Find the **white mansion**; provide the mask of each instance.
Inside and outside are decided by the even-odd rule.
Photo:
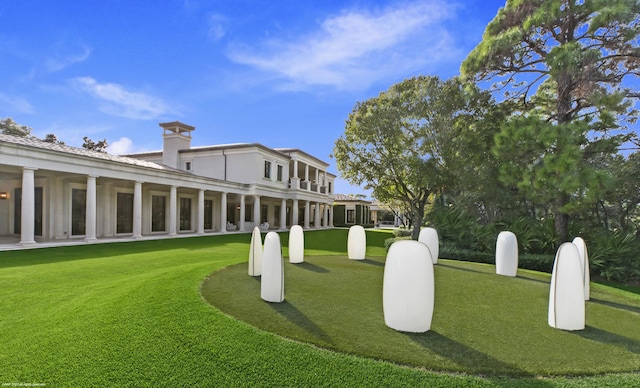
[[[257,143],[191,147],[191,133],[194,127],[176,121],[162,124],[164,141],[162,151],[119,156],[45,142],[35,139],[0,134],[0,244],[17,244],[25,246],[46,242],[76,239],[86,241],[122,237],[135,239],[148,236],[173,237],[182,234],[224,233],[230,231],[250,231],[255,225],[264,230],[284,230],[295,224],[310,228],[332,227],[334,174],[327,172],[328,164],[298,149],[272,149]]]

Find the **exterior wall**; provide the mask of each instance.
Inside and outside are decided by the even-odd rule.
[[[81,149],[0,134],[0,193],[6,192],[9,198],[0,200],[0,236],[21,237],[25,232],[16,233],[15,222],[22,207],[16,212],[15,189],[23,187],[24,170],[32,172],[34,191],[42,189],[42,215],[34,213],[34,224],[42,224],[42,233],[36,236],[36,242],[72,239],[76,240],[126,236],[136,238],[155,235],[173,236],[177,233],[226,233],[226,220],[233,220],[239,227],[241,211],[252,224],[246,223],[244,231],[250,231],[249,227],[267,221],[270,229],[284,229],[298,223],[306,228],[332,227],[333,223],[327,216],[334,214],[324,209],[333,204],[333,195],[318,189],[290,187],[290,156],[259,145],[218,146],[205,149],[176,150],[179,161],[174,168],[164,167],[162,153],[155,152],[125,157],[97,153]],[[164,197],[164,221],[162,231],[151,230],[154,217],[153,197]],[[118,193],[125,197],[120,199],[134,208],[124,216],[119,215]],[[187,223],[181,226],[181,203],[184,199],[190,204]],[[322,163],[310,158],[310,170],[327,169]],[[320,183],[332,181],[336,177],[323,170]],[[270,178],[265,178],[265,160],[271,163]],[[205,211],[212,225],[203,226]],[[282,179],[278,180],[278,166],[282,166]],[[84,233],[73,234],[73,225]],[[186,171],[186,162],[190,162],[191,171]],[[95,202],[90,194],[95,186]],[[258,212],[254,211],[254,204],[259,201]],[[34,243],[28,235],[24,243]],[[118,230],[118,223],[124,227]]]

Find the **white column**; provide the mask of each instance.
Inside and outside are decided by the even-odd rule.
[[[240,195],[240,218],[238,221],[238,230],[240,231],[244,231],[245,225],[246,212],[245,201],[245,195]]]
[[[334,227],[333,220],[334,214],[334,210],[332,204],[329,204],[328,215],[329,213],[329,227],[333,228]]]
[[[22,185],[21,210],[21,239],[19,243],[24,245],[35,244],[34,233],[35,223],[34,225],[35,203],[35,182],[34,173],[35,169],[23,167]]]
[[[170,189],[169,206],[169,236],[176,236],[177,220],[177,187],[172,185]]]
[[[86,195],[85,234],[85,240],[91,241],[92,240],[96,240],[96,227],[97,211],[96,200],[97,196],[96,189],[96,176],[87,176]]]
[[[204,234],[204,190],[200,189],[198,193],[198,219],[197,234]]]
[[[305,166],[305,174],[306,190],[310,191],[311,189],[311,185],[309,179],[309,166],[307,163]]]
[[[304,213],[304,229],[308,229],[310,226],[310,202],[308,201],[303,201],[305,202]]]
[[[314,226],[316,228],[320,228],[321,224],[320,223],[321,218],[320,209],[320,204],[318,201],[315,205],[315,209]]]
[[[329,227],[329,204],[325,203],[324,205],[323,218],[323,225],[325,228]]]
[[[280,229],[282,230],[286,229],[286,199],[282,199],[281,201],[280,214]]]
[[[253,215],[254,222],[254,226],[259,226],[261,223],[261,216],[260,212],[261,208],[260,203],[260,196],[256,195],[254,200]]]
[[[220,218],[220,232],[224,233],[227,232],[227,195],[226,191],[221,193]]]
[[[134,190],[133,213],[133,238],[141,238],[142,236],[142,182],[136,181],[134,185]]]
[[[298,175],[298,159],[294,160],[294,166],[293,177],[295,178],[299,178]]]
[[[298,225],[299,221],[299,214],[298,216],[299,210],[299,204],[297,199],[293,199],[292,210],[292,221],[291,226],[296,225]]]

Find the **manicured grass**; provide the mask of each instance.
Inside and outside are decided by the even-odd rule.
[[[435,266],[436,294],[434,318],[430,332],[419,334],[400,333],[385,326],[382,310],[382,283],[384,259],[377,257],[363,261],[348,260],[345,256],[311,256],[302,264],[286,264],[285,269],[285,303],[266,303],[260,299],[260,284],[258,278],[248,277],[245,263],[216,272],[203,284],[203,294],[208,301],[226,313],[260,328],[297,340],[344,352],[432,370],[462,373],[518,376],[578,375],[636,371],[640,363],[640,297],[632,294],[622,295],[606,287],[595,284],[591,301],[587,303],[587,327],[584,331],[568,332],[550,328],[547,323],[549,275],[521,270],[518,278],[497,276],[493,265],[442,260]]]
[[[65,386],[457,386],[550,386],[637,385],[639,374],[615,374],[577,379],[571,378],[538,379],[501,377],[483,377],[434,373],[326,350],[287,340],[230,317],[207,304],[199,293],[202,282],[212,272],[246,261],[250,234],[53,248],[25,251],[0,252],[0,384],[23,383],[43,383],[50,387]],[[347,230],[306,232],[307,254],[326,257],[344,255]],[[377,232],[368,234],[369,244],[384,240],[389,234]],[[368,255],[385,255],[381,244],[368,250]],[[621,347],[637,344],[620,340]],[[282,243],[286,247],[286,233]]]

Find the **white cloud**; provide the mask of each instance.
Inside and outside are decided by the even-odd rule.
[[[100,83],[90,77],[81,77],[73,79],[74,84],[84,91],[88,93],[102,102],[100,109],[105,113],[116,116],[142,120],[154,119],[169,114],[177,116],[178,112],[161,99],[142,93],[129,91],[119,84],[111,83]]]
[[[227,18],[222,15],[218,14],[213,14],[209,16],[208,21],[209,28],[208,33],[208,38],[213,41],[218,41],[226,35],[226,31],[228,26],[228,22]]]
[[[362,89],[383,78],[392,78],[419,70],[429,63],[450,58],[454,50],[450,46],[449,34],[438,24],[451,16],[452,4],[434,1],[407,4],[375,12],[351,11],[324,20],[315,32],[292,41],[272,39],[259,48],[252,47],[234,48],[228,53],[231,60],[275,74],[286,82],[285,88],[300,89],[313,85],[325,85],[343,89]]]
[[[77,63],[84,62],[90,55],[92,50],[87,47],[83,47],[81,53],[69,55],[61,58],[54,58],[48,59],[45,63],[45,68],[48,73],[53,73],[62,70],[67,67]]]
[[[120,139],[108,145],[108,152],[112,154],[119,155],[127,154],[132,153],[133,149],[133,141],[126,137],[121,137]]]
[[[21,113],[31,114],[35,111],[32,105],[25,99],[20,97],[12,96],[8,96],[4,94],[0,93],[0,108],[12,114]]]

